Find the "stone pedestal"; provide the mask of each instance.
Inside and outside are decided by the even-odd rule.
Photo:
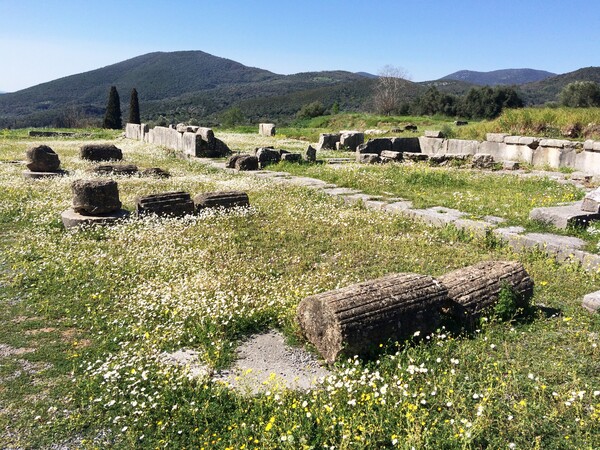
[[[83,215],[74,211],[71,207],[61,213],[62,222],[65,228],[74,228],[83,226],[98,225],[105,225],[114,223],[118,221],[128,218],[130,214],[129,211],[122,209],[109,213],[97,215]]]

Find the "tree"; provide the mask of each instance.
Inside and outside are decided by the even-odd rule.
[[[375,110],[379,113],[386,115],[390,115],[399,109],[408,77],[406,71],[399,67],[387,65],[379,71],[377,82],[375,86],[374,99]]]
[[[119,95],[115,86],[111,86],[109,94],[107,106],[104,118],[103,128],[108,129],[122,129],[122,124],[120,102]]]
[[[560,101],[564,106],[573,107],[595,107],[600,106],[600,86],[598,83],[591,81],[575,81],[577,82],[570,83],[563,88],[560,94]]]
[[[131,92],[130,98],[129,113],[129,118],[128,123],[137,124],[141,123],[139,107],[138,95],[137,91],[134,87]]]
[[[323,104],[319,101],[315,101],[308,104],[303,105],[301,109],[297,112],[296,117],[299,119],[308,119],[321,116],[325,114],[325,108]]]
[[[220,119],[221,123],[226,127],[231,127],[242,124],[246,120],[240,108],[238,107],[231,107],[225,111],[221,114]]]

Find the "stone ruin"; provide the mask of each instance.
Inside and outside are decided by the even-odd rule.
[[[277,163],[281,161],[298,162],[302,160],[302,155],[298,153],[294,153],[284,150],[271,147],[258,147],[260,148],[255,148],[252,154],[235,154],[229,157],[225,164],[225,168],[235,169],[239,171],[248,171],[261,169],[271,164]]]
[[[207,157],[212,158],[225,157],[231,154],[231,151],[225,143],[214,136],[213,130],[209,128],[179,124],[175,127],[162,127],[158,126],[151,129],[145,124],[131,124],[127,123],[125,133],[126,138],[138,140],[149,143],[166,147],[180,152],[187,157]]]
[[[276,133],[276,129],[275,124],[271,123],[260,123],[259,126],[259,134],[266,137],[275,136]]]
[[[402,340],[417,335],[425,336],[434,332],[440,327],[444,316],[449,316],[459,323],[469,328],[486,311],[497,303],[502,290],[507,286],[516,294],[517,307],[526,307],[533,294],[533,282],[520,262],[487,261],[454,271],[436,279],[429,276],[410,273],[391,274],[381,278],[310,296],[301,301],[297,310],[297,319],[301,329],[308,341],[313,344],[328,363],[332,363],[340,356],[366,355],[388,340]]]
[[[138,216],[142,216],[152,214],[161,217],[181,217],[193,214],[195,210],[193,202],[189,193],[183,192],[170,192],[166,193],[156,194],[136,198],[136,211]]]
[[[53,149],[46,145],[33,146],[26,151],[26,166],[28,170],[23,172],[23,177],[32,179],[52,177],[65,175],[67,172],[60,170],[60,160],[57,153]]]
[[[66,210],[61,214],[63,225],[67,228],[96,224],[104,225],[129,217],[129,212],[121,208],[117,183],[113,180],[77,180],[72,183],[71,187],[73,195],[72,207]]]
[[[106,161],[119,161],[123,159],[122,150],[111,144],[88,144],[80,147],[80,157],[85,160],[97,162]]]
[[[559,229],[576,228],[586,228],[591,222],[600,220],[600,187],[587,194],[582,201],[574,202],[564,205],[549,207],[540,207],[532,209],[529,218],[532,220],[541,222],[552,225]]]

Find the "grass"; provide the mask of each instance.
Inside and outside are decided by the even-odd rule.
[[[131,210],[136,195],[174,190],[196,193],[220,189],[243,189],[249,193],[252,208],[227,214],[213,213],[181,220],[132,220],[113,227],[73,232],[61,228],[58,214],[71,203],[71,180],[85,176],[90,165],[76,157],[81,141],[62,139],[51,143],[71,177],[30,182],[20,177],[21,166],[0,163],[1,194],[0,311],[1,318],[0,441],[2,447],[38,448],[53,445],[88,448],[498,448],[598,448],[600,416],[600,318],[581,310],[581,296],[600,288],[600,277],[572,265],[559,265],[539,252],[518,255],[489,240],[474,238],[451,228],[439,229],[420,226],[410,220],[350,206],[314,191],[273,184],[241,175],[219,173],[170,155],[160,148],[129,141],[117,141],[128,162],[144,167],[160,166],[174,174],[169,180],[118,177],[121,200]],[[214,381],[188,379],[186,369],[164,365],[160,353],[185,347],[199,350],[203,362],[217,368],[227,365],[240,336],[274,327],[299,340],[294,314],[299,301],[308,295],[394,272],[408,271],[436,276],[456,268],[491,258],[521,259],[535,282],[534,313],[529,319],[485,320],[473,334],[457,335],[442,329],[427,339],[413,343],[385,342],[378,360],[351,359],[338,362],[320,388],[304,392],[279,391],[275,386],[267,393],[252,397],[239,394]],[[32,139],[14,138],[0,140],[3,161],[21,159]],[[428,182],[446,183],[441,175],[432,170]]]

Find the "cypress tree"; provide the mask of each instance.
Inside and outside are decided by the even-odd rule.
[[[129,118],[128,123],[136,124],[140,124],[141,122],[140,116],[139,105],[137,90],[134,87],[131,92],[129,110]]]
[[[122,129],[122,124],[120,102],[119,95],[115,86],[111,86],[109,94],[107,106],[104,118],[103,128],[108,129]]]

